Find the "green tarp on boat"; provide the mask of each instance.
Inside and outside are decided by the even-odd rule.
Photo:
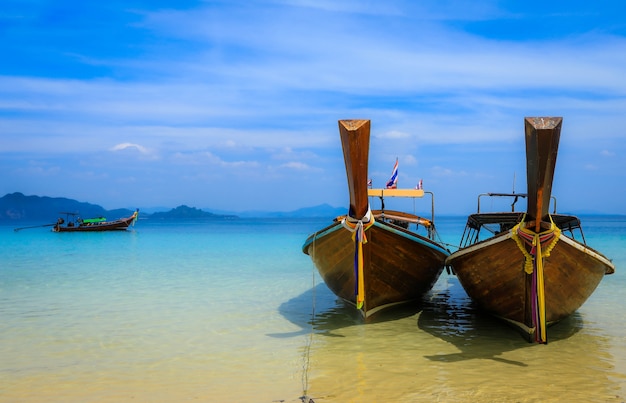
[[[83,224],[89,224],[105,222],[107,218],[101,217],[97,218],[84,219],[82,220]]]

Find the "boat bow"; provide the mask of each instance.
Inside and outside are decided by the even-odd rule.
[[[394,223],[384,217],[376,218],[381,213],[370,209],[368,181],[368,165],[370,134],[370,120],[340,120],[338,124],[343,152],[349,193],[349,210],[347,215],[336,219],[334,223],[308,237],[303,246],[303,252],[309,255],[329,289],[337,296],[355,305],[366,318],[387,307],[419,300],[431,288],[441,273],[445,259],[450,254],[442,245]],[[398,221],[428,224],[432,227],[432,222],[413,215],[397,213],[392,216]]]
[[[586,245],[579,220],[575,217],[556,214],[549,214],[550,202],[562,123],[562,117],[528,117],[524,119],[527,167],[527,194],[487,194],[491,196],[507,196],[515,198],[511,212],[487,213],[480,212],[480,195],[478,213],[470,215],[461,242],[460,249],[448,258],[447,262],[453,269],[468,295],[484,309],[514,325],[531,341],[547,344],[547,326],[569,316],[587,300],[604,276],[614,271],[614,266],[608,259]],[[519,197],[527,197],[526,213],[514,211],[515,203]],[[480,238],[481,228],[492,232],[492,236],[485,239]],[[582,244],[574,238],[574,229],[579,230],[582,237]]]

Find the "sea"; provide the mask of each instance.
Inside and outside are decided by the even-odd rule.
[[[581,216],[586,242],[614,261],[616,273],[605,277],[590,299],[569,318],[549,328],[547,345],[527,343],[515,330],[476,309],[453,274],[444,272],[430,293],[418,305],[390,311],[365,324],[358,313],[327,290],[309,257],[300,250],[307,236],[330,223],[331,219],[249,219],[173,222],[140,219],[129,231],[98,233],[52,233],[48,227],[14,231],[14,225],[0,225],[0,402],[302,402],[311,403],[352,402],[626,402],[626,216]],[[465,217],[437,217],[436,225],[444,242],[454,249],[461,239]]]

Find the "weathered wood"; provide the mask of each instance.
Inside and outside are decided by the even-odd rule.
[[[559,143],[562,121],[562,117],[528,117],[524,119],[525,125],[526,152],[527,164],[527,192],[528,198],[527,221],[534,221],[535,232],[541,232],[541,221],[549,220],[548,213]]]
[[[365,301],[362,310],[365,317],[369,317],[381,309],[398,304],[407,303],[418,300],[431,289],[441,273],[445,259],[448,254],[441,246],[425,238],[386,223],[376,222],[367,232],[368,242],[363,245],[365,290]],[[355,305],[354,243],[349,232],[338,222],[310,236],[303,246],[303,252],[309,255],[329,289],[337,296]]]
[[[373,211],[365,233],[368,242],[362,244],[362,282],[364,289],[364,300],[361,311],[366,318],[383,309],[395,305],[418,300],[432,287],[441,273],[445,259],[450,253],[441,244],[397,225],[382,221],[382,211]],[[355,271],[355,241],[352,233],[340,222],[344,217],[339,217],[335,223],[309,236],[302,247],[303,252],[309,255],[329,289],[339,297],[357,306],[355,291],[356,276]],[[364,218],[369,210],[367,175],[370,121],[366,120],[343,120],[338,122],[345,162],[350,198],[350,218],[358,220]],[[427,225],[432,222],[410,214],[390,210],[393,219],[408,223]],[[418,192],[390,192],[396,195],[423,197],[423,190]],[[429,235],[434,229],[428,226]]]
[[[359,219],[363,218],[367,213],[369,204],[367,192],[368,156],[369,151],[370,129],[370,120],[339,120],[339,128],[346,170],[350,200],[350,206],[349,215],[354,218]]]
[[[527,280],[530,276],[524,272],[525,258],[511,236],[511,232],[507,231],[498,236],[455,252],[448,258],[447,263],[451,264],[460,282],[468,295],[487,311],[501,317],[532,327],[530,320],[530,303],[527,297]],[[556,322],[568,316],[580,307],[594,291],[604,275],[612,273],[614,268],[608,259],[589,248],[562,235],[549,257],[544,260],[544,268],[547,322]]]
[[[452,267],[467,294],[484,310],[511,323],[530,339],[534,335],[540,343],[548,340],[538,336],[537,328],[554,323],[570,315],[582,305],[594,291],[604,275],[614,273],[614,265],[604,256],[583,243],[574,239],[573,230],[581,231],[580,222],[576,217],[556,214],[551,217],[548,213],[562,121],[562,118],[525,118],[528,187],[527,192],[528,202],[524,235],[536,242],[540,234],[553,237],[545,247],[552,248],[549,254],[530,256],[536,248],[520,238],[516,227],[523,213],[513,212],[472,214],[468,218],[460,249],[447,257],[446,264]],[[533,316],[538,313],[543,314],[543,310],[533,309],[533,302],[539,300],[538,294],[545,303],[545,323],[541,320],[533,322]],[[491,238],[480,240],[479,232],[487,227],[500,227]],[[533,275],[537,276],[540,271],[543,278],[543,289],[533,286]],[[514,194],[494,194],[489,196],[518,197]],[[529,271],[524,269],[530,263]]]

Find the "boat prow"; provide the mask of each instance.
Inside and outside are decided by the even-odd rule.
[[[368,197],[424,197],[424,191],[403,193],[400,189],[368,189],[368,159],[370,120],[341,120],[339,124],[345,163],[350,201],[348,214],[335,220],[332,224],[309,236],[302,247],[303,252],[309,255],[327,286],[334,294],[355,306],[367,318],[382,310],[393,306],[417,301],[432,288],[442,271],[449,252],[441,243],[435,240],[434,215],[429,220],[409,213],[384,210],[371,210]],[[427,235],[420,235],[410,226],[427,228]]]
[[[478,213],[469,216],[459,249],[447,258],[446,264],[452,267],[465,291],[481,308],[515,326],[530,340],[547,344],[547,326],[557,322],[572,314],[589,298],[605,275],[613,273],[615,268],[611,261],[599,252],[587,246],[578,217],[548,213],[562,118],[525,118],[528,194],[490,194],[490,196],[515,198],[512,207],[519,198],[529,198],[526,212],[511,212],[489,213],[480,212],[480,197]],[[488,229],[490,237],[481,237]]]

